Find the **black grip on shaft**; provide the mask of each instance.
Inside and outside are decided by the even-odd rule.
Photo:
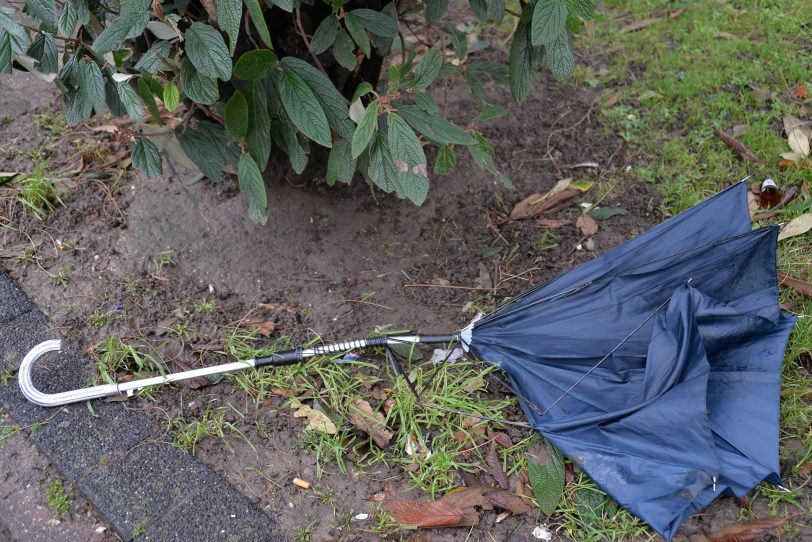
[[[276,366],[281,366],[294,364],[302,362],[304,360],[301,347],[294,350],[280,352],[268,356],[255,359],[255,367]]]
[[[419,335],[420,343],[429,344],[445,344],[459,341],[457,335],[423,335]]]

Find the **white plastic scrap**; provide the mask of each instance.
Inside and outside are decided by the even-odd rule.
[[[464,356],[464,351],[460,348],[455,348],[449,354],[445,349],[434,349],[430,362],[441,362],[445,361],[450,362],[454,362],[458,360]]]
[[[356,515],[355,515],[353,519],[357,521],[360,521],[367,520],[369,516],[369,514],[365,513],[360,513]]]
[[[549,541],[552,540],[553,536],[552,532],[548,529],[546,525],[540,525],[536,526],[532,532],[532,536],[537,539],[545,541]]]

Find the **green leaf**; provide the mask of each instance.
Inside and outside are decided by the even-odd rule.
[[[596,524],[602,516],[607,503],[607,499],[605,494],[599,490],[588,487],[583,487],[576,490],[575,494],[576,508],[580,521],[587,526],[592,526]]]
[[[359,84],[354,91],[351,103],[353,103],[360,98],[368,94],[373,91],[374,91],[374,87],[368,82],[364,81]]]
[[[353,134],[351,149],[352,158],[355,159],[365,150],[378,127],[378,118],[377,114],[379,106],[378,101],[372,101],[366,108]]]
[[[98,54],[116,50],[123,40],[134,38],[142,34],[149,21],[151,12],[149,0],[122,0],[120,16],[113,21],[111,25],[98,35],[94,41],[92,47]]]
[[[467,54],[468,50],[468,39],[467,34],[459,30],[451,24],[447,22],[445,29],[449,37],[456,56],[459,60],[463,60]]]
[[[58,51],[54,36],[46,32],[39,35],[33,42],[28,52],[30,56],[38,61],[37,69],[44,73],[55,73],[58,69]]]
[[[134,121],[139,122],[143,120],[143,111],[141,105],[135,92],[129,85],[127,82],[115,82],[115,88],[118,98],[118,99],[129,117]]]
[[[27,30],[20,26],[14,19],[17,13],[14,9],[0,5],[0,39],[3,38],[4,32],[9,36],[9,40],[11,47],[12,55],[21,53],[29,48],[30,40]]]
[[[324,19],[322,21],[316,29],[310,43],[311,50],[316,54],[322,54],[332,46],[336,39],[338,32],[341,27],[339,20],[335,15],[331,14]]]
[[[179,103],[180,98],[179,91],[177,87],[174,82],[170,81],[163,90],[162,99],[167,110],[171,112],[175,110]]]
[[[474,101],[479,108],[482,109],[486,106],[486,95],[484,87],[480,79],[479,72],[469,66],[469,68],[466,73],[466,78]]]
[[[64,3],[62,12],[59,17],[57,27],[59,35],[65,37],[73,37],[77,29],[79,14],[77,4],[72,0]]]
[[[556,41],[564,32],[565,24],[568,12],[566,0],[538,0],[535,5],[532,18],[531,37],[531,43],[536,46],[541,45],[549,45]]]
[[[263,12],[258,0],[244,0],[244,3],[249,13],[249,16],[255,27],[262,41],[268,48],[273,49],[273,44],[267,24],[264,18]]]
[[[82,106],[82,116],[84,120],[90,117],[94,108],[97,114],[103,114],[105,102],[104,79],[98,65],[94,62],[81,59],[78,66],[79,90]]]
[[[599,207],[591,209],[588,213],[590,216],[596,220],[606,220],[614,216],[620,215],[624,215],[628,213],[627,209],[620,207],[616,208],[608,207]]]
[[[387,92],[392,93],[397,92],[400,86],[400,70],[396,64],[390,65],[388,70],[387,85]]]
[[[332,48],[333,55],[339,64],[346,69],[351,71],[354,70],[357,63],[357,59],[354,50],[354,44],[350,36],[344,29],[340,29]]]
[[[585,20],[591,20],[594,15],[594,0],[568,0],[569,11],[581,17]]]
[[[421,90],[427,88],[434,81],[438,74],[442,65],[442,52],[437,48],[430,48],[415,69],[413,88]]]
[[[481,113],[477,116],[475,120],[480,122],[490,120],[501,117],[507,114],[508,110],[504,107],[500,105],[489,105],[483,109]]]
[[[187,156],[200,170],[205,176],[214,181],[220,181],[222,177],[222,171],[226,164],[230,164],[236,162],[238,158],[238,149],[228,141],[223,126],[207,121],[200,121],[195,129],[189,126],[176,128],[175,133],[181,148]]]
[[[398,178],[394,159],[391,153],[385,132],[379,131],[373,141],[369,154],[369,165],[367,169],[367,174],[371,180],[387,193],[394,193],[400,198],[406,197]]]
[[[434,114],[439,114],[439,107],[435,99],[430,94],[423,92],[417,92],[413,94],[413,99],[415,100],[415,104],[421,109],[429,113]]]
[[[428,23],[437,23],[447,10],[448,4],[448,0],[426,0],[425,7],[425,16]]]
[[[388,132],[387,136],[392,156],[395,161],[395,170],[398,181],[406,197],[417,205],[421,205],[425,200],[428,193],[429,183],[427,176],[427,167],[425,154],[419,141],[411,127],[398,115],[390,112],[387,116]]]
[[[196,21],[188,29],[185,34],[185,52],[199,73],[207,77],[220,79],[227,81],[231,79],[232,69],[232,60],[221,34],[211,26]]]
[[[247,136],[249,119],[248,105],[244,94],[238,90],[232,96],[225,105],[224,110],[224,115],[226,131],[234,140],[243,140]]]
[[[233,70],[233,75],[240,79],[248,81],[260,80],[266,77],[277,65],[277,56],[272,50],[266,49],[250,50],[243,54],[236,63]]]
[[[364,27],[371,33],[383,37],[391,38],[397,35],[398,28],[396,19],[382,12],[369,9],[362,8],[353,10],[348,13],[357,18]]]
[[[339,138],[335,143],[329,154],[326,178],[327,185],[333,186],[336,181],[345,183],[349,183],[352,181],[356,167],[356,162],[355,157],[351,156],[350,147],[350,143],[343,139]]]
[[[467,147],[469,153],[476,164],[480,168],[488,171],[494,174],[500,174],[496,168],[493,158],[494,153],[493,149],[481,134],[477,133],[476,136],[477,144]]]
[[[451,144],[472,145],[476,145],[476,140],[462,129],[438,115],[429,113],[417,106],[399,105],[397,110],[403,118],[409,125],[432,141],[441,144]]]
[[[547,64],[556,80],[559,82],[565,82],[572,74],[575,67],[575,62],[573,54],[569,44],[569,40],[566,33],[562,33],[558,40],[545,48]]]
[[[475,15],[479,21],[483,22],[487,22],[488,18],[488,9],[485,0],[468,0],[470,6]]]
[[[291,13],[295,7],[295,0],[273,0],[272,3],[276,6],[285,11]]]
[[[371,56],[371,45],[368,36],[364,27],[359,20],[350,13],[345,14],[344,22],[349,33],[355,42],[367,58]]]
[[[354,126],[349,117],[347,101],[338,91],[328,77],[320,70],[305,60],[293,57],[284,57],[281,62],[283,66],[289,68],[302,78],[314,93],[326,116],[329,126],[343,138],[348,140],[352,137]]]
[[[456,155],[453,149],[447,145],[441,145],[438,150],[433,170],[435,174],[443,175],[447,174],[456,166],[457,160]]]
[[[505,0],[485,0],[487,7],[488,17],[500,25],[503,20],[506,7]]]
[[[515,31],[509,54],[509,81],[512,97],[518,103],[522,102],[528,95],[532,86],[535,76],[532,67],[532,49],[530,41],[530,17],[532,7],[525,8]]]
[[[264,170],[267,166],[271,149],[270,124],[270,117],[268,109],[268,96],[263,83],[255,80],[251,85],[247,97],[249,115],[248,120],[248,131],[246,137],[249,151],[260,169]]]
[[[211,105],[217,102],[219,98],[219,91],[216,79],[207,77],[199,73],[188,58],[184,58],[181,67],[181,85],[184,92],[190,99],[197,103],[205,105]]]
[[[301,174],[307,166],[308,158],[306,150],[301,144],[293,127],[285,122],[273,122],[271,125],[271,133],[274,143],[288,155],[292,167],[295,173]]]
[[[55,0],[27,0],[23,11],[42,22],[43,26],[48,30],[55,31],[58,27],[58,22],[57,9]]]
[[[387,57],[391,52],[396,39],[400,41],[397,34],[398,20],[398,16],[397,9],[394,2],[390,2],[381,9],[380,13],[391,20],[387,24],[392,26],[396,30],[393,34],[385,36],[378,35],[372,30],[371,43],[381,57]],[[366,26],[368,30],[373,27],[368,24]],[[380,30],[384,29],[381,26]]]
[[[319,144],[330,149],[332,145],[330,129],[324,111],[310,88],[298,74],[289,68],[284,68],[278,78],[278,84],[280,99],[285,110],[293,124],[307,137]]]
[[[151,115],[158,125],[162,125],[163,124],[155,101],[153,92],[145,78],[150,76],[147,73],[138,78],[137,84],[138,94],[150,111]]]
[[[554,513],[564,491],[565,469],[563,458],[559,452],[549,444],[545,444],[550,452],[548,461],[545,465],[536,464],[531,456],[528,461],[528,474],[533,493],[541,511],[549,516]]]
[[[139,136],[130,145],[132,164],[141,171],[146,178],[152,178],[162,174],[162,160],[159,151],[152,141],[145,137]]]
[[[229,38],[229,53],[233,56],[238,39],[242,17],[242,0],[216,0],[216,9],[218,24],[225,31]]]
[[[5,73],[11,73],[12,69],[12,50],[10,34],[4,31],[0,33],[0,74]]]
[[[152,45],[143,55],[134,66],[136,69],[148,72],[152,74],[156,74],[164,68],[166,59],[171,55],[171,45],[169,41],[163,40],[159,40]]]
[[[238,177],[240,190],[245,194],[249,204],[248,214],[251,221],[257,223],[266,224],[268,216],[268,205],[266,188],[264,179],[260,170],[256,163],[249,153],[244,153],[239,157],[238,172]]]

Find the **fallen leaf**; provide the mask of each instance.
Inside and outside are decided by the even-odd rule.
[[[779,285],[789,287],[793,289],[800,294],[808,298],[812,299],[812,284],[793,278],[779,272],[777,276],[779,283]]]
[[[778,237],[779,241],[806,233],[812,228],[812,213],[806,213],[795,218],[783,227]]]
[[[651,17],[637,21],[636,21],[622,28],[619,33],[623,34],[623,33],[639,31],[660,21],[661,17]]]
[[[788,143],[793,152],[803,157],[809,156],[810,151],[810,142],[809,137],[805,131],[801,128],[793,128],[788,134]]]
[[[797,161],[795,160],[790,159],[782,158],[779,163],[779,168],[783,170],[790,169],[788,168],[792,168],[794,169],[798,167]]]
[[[748,522],[729,525],[719,532],[711,536],[711,542],[751,542],[763,535],[777,530],[787,521],[788,517],[766,517],[753,520]]]
[[[715,129],[714,134],[720,139],[729,147],[735,151],[742,158],[756,163],[763,164],[763,162],[758,158],[738,140],[731,135]]]
[[[588,180],[583,179],[574,182],[569,185],[569,188],[575,189],[579,191],[584,193],[588,191],[593,187],[594,183]]]
[[[508,448],[512,447],[512,442],[509,436],[502,432],[496,431],[492,431],[488,430],[488,436],[495,442],[504,448]]]
[[[574,198],[580,194],[579,190],[569,188],[541,201],[538,201],[528,208],[528,213],[517,218],[511,214],[511,219],[516,220],[519,218],[532,218],[544,212],[552,209]]]
[[[548,443],[544,442],[530,450],[528,454],[528,474],[531,488],[541,511],[547,515],[552,515],[555,511],[563,493],[566,474],[563,458],[559,452]]]
[[[193,378],[187,379],[180,381],[182,385],[190,389],[194,390],[202,388],[214,383],[205,377],[195,377]],[[181,371],[189,371],[193,369],[192,367],[184,362],[175,359],[175,364],[179,367]]]
[[[536,222],[539,226],[544,227],[550,229],[557,229],[569,224],[570,224],[570,220],[564,219],[541,218],[536,220]]]
[[[368,500],[374,502],[381,502],[385,500],[387,496],[387,494],[383,492],[379,492],[371,496]]]
[[[276,327],[275,323],[270,321],[264,322],[247,322],[242,324],[242,327],[253,329],[257,330],[260,335],[267,337],[271,335],[275,331]]]
[[[592,236],[598,232],[598,225],[595,219],[591,216],[587,214],[581,214],[576,221],[576,225],[580,230],[583,236]]]
[[[439,501],[391,500],[383,506],[394,518],[398,523],[419,528],[427,528],[453,526],[459,525],[466,515],[462,509],[448,505]]]
[[[669,18],[673,20],[678,18],[685,12],[685,8],[680,8],[669,12]]]
[[[799,99],[806,100],[808,97],[808,90],[807,86],[803,84],[798,84],[793,91],[793,96]]]
[[[514,515],[519,515],[531,509],[531,506],[523,499],[507,491],[496,489],[498,490],[491,490],[485,494],[485,498],[495,507],[509,512]]]
[[[393,435],[386,427],[384,417],[380,412],[375,412],[367,401],[362,399],[357,399],[351,406],[348,418],[351,424],[357,428],[370,436],[377,445],[383,448],[388,444]]]
[[[806,121],[799,118],[795,116],[787,114],[782,119],[784,129],[784,133],[788,135],[791,131],[795,129],[799,129],[806,130],[808,135],[810,128],[810,124],[812,124],[812,121]]]
[[[493,281],[489,272],[487,268],[483,262],[479,262],[478,267],[479,275],[475,283],[477,287],[487,289],[493,288]]]
[[[308,419],[307,430],[313,430],[332,435],[337,433],[337,428],[331,419],[324,413],[297,402],[297,409],[294,413],[294,417],[299,418],[304,417]]]
[[[749,212],[751,220],[754,220],[756,213],[760,210],[760,206],[759,199],[752,191],[747,192],[747,197]]]
[[[745,124],[737,124],[732,127],[732,133],[734,137],[738,138],[745,134],[749,129],[749,125]]]
[[[751,96],[757,104],[763,104],[772,97],[772,92],[768,89],[759,86],[755,84],[750,84],[751,92]]]
[[[605,107],[611,107],[615,105],[618,101],[620,96],[620,92],[616,91],[607,99],[605,103]]]
[[[620,207],[616,208],[610,207],[600,207],[596,208],[592,208],[588,213],[588,215],[597,220],[606,220],[614,216],[619,215],[625,215],[628,211],[624,208]]]
[[[734,37],[734,35],[728,32],[724,31],[719,31],[713,36],[716,38],[730,39]]]
[[[501,460],[496,450],[496,443],[492,440],[489,445],[488,451],[485,458],[485,461],[489,468],[492,476],[502,489],[509,489],[509,481],[502,468]]]
[[[554,187],[544,195],[535,193],[525,198],[516,205],[511,213],[510,218],[513,220],[518,220],[524,218],[531,218],[574,196],[579,192],[572,190],[568,190],[572,181],[571,177],[558,181]],[[561,194],[573,192],[569,197],[561,199]]]
[[[804,477],[808,477],[812,471],[812,462],[806,462],[799,467],[798,472],[797,472],[799,476]]]
[[[482,486],[478,487],[461,487],[455,488],[450,491],[438,501],[452,507],[463,509],[478,506],[482,507],[486,500],[483,493],[489,489]]]

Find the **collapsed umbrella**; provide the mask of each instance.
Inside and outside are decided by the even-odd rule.
[[[401,335],[370,338],[277,353],[271,356],[150,378],[47,395],[34,388],[30,370],[41,355],[60,348],[60,341],[46,341],[30,351],[21,364],[19,382],[23,394],[38,405],[51,406],[133,392],[148,386],[250,368],[298,363],[309,357],[368,347],[458,342],[477,357],[504,370],[530,423],[622,505],[647,522],[669,540],[684,519],[724,493],[742,496],[764,479],[778,483],[778,428],[781,362],[794,318],[779,311],[775,265],[776,227],[751,231],[745,183],[739,183],[595,259],[532,290],[453,335]]]

